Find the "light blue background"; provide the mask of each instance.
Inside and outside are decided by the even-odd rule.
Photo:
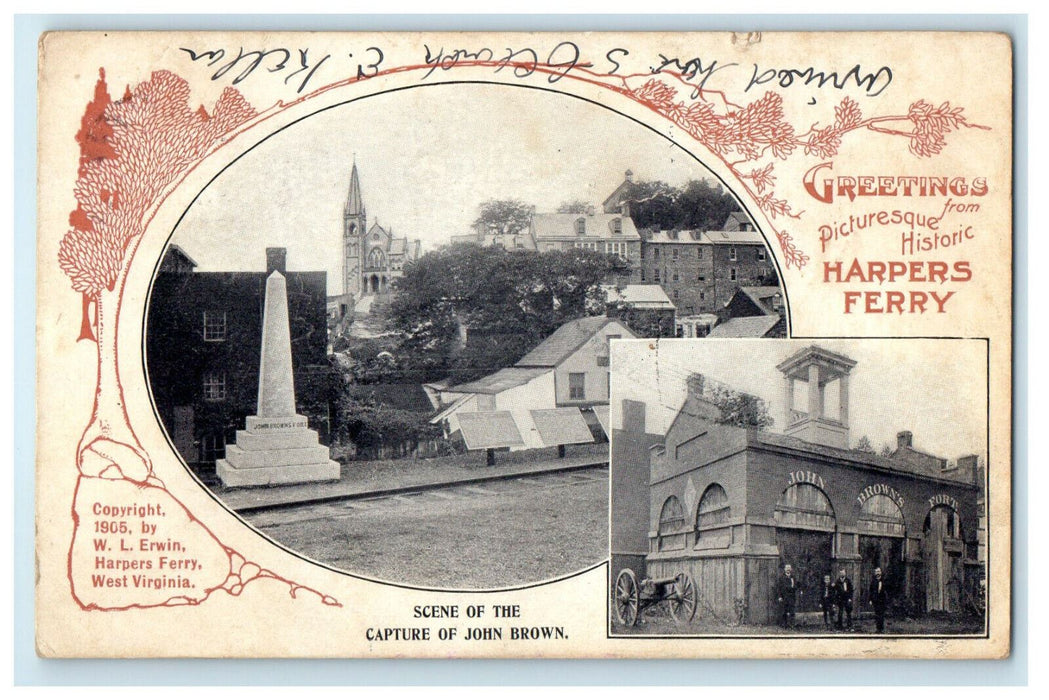
[[[369,16],[282,15],[220,16],[192,15],[19,15],[15,16],[14,265],[15,510],[14,517],[14,678],[16,685],[320,685],[365,684],[432,685],[564,684],[723,685],[1016,685],[1027,683],[1028,624],[1027,437],[1027,195],[1027,15],[805,15],[485,16],[461,15]],[[973,30],[1006,32],[1013,38],[1015,78],[1014,210],[1015,214],[1014,276],[1015,291],[1014,462],[1013,655],[1005,661],[890,661],[868,660],[814,661],[710,660],[673,661],[309,660],[42,660],[34,652],[34,370],[35,332],[36,41],[43,30],[78,30],[205,29],[339,30],[668,30],[820,30],[845,29]],[[959,66],[959,80],[965,80],[964,66]]]

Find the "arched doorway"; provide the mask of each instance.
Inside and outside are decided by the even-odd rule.
[[[776,505],[774,516],[776,524],[776,539],[779,550],[780,568],[789,563],[802,594],[797,602],[797,611],[819,611],[819,592],[824,575],[831,573],[833,553],[833,538],[836,527],[836,520],[833,508],[826,494],[815,485],[807,483],[796,483],[785,490]]]
[[[956,509],[948,503],[940,503],[931,508],[924,521],[922,545],[926,611],[956,612],[960,610],[964,576],[964,543],[962,537],[960,518]]]
[[[884,582],[893,600],[902,601],[906,596],[906,575],[904,563],[905,522],[902,510],[893,496],[899,497],[892,489],[884,488],[885,493],[867,493],[880,487],[872,487],[863,493],[867,496],[861,505],[861,512],[857,522],[859,555],[861,559],[859,581],[855,582],[860,595],[858,600],[865,601],[869,599],[868,592],[876,568],[881,568]]]

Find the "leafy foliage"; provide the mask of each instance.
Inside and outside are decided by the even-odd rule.
[[[480,227],[483,231],[501,234],[517,234],[527,229],[531,221],[532,208],[523,201],[512,199],[504,200],[488,200],[479,207],[479,214],[472,224],[476,227]]]
[[[591,205],[587,202],[582,200],[564,201],[557,209],[557,213],[570,214],[586,214]]]
[[[631,216],[638,227],[665,230],[718,230],[722,228],[728,216],[739,208],[734,198],[720,187],[705,180],[691,180],[681,187],[674,187],[660,181],[635,183],[628,197]]]
[[[405,267],[404,276],[396,280],[389,321],[402,340],[396,355],[401,366],[429,379],[441,378],[450,367],[456,380],[465,381],[512,364],[566,321],[603,312],[605,299],[601,284],[611,275],[626,273],[628,266],[621,258],[581,249],[539,252],[460,244],[435,250]]]
[[[762,430],[769,428],[774,424],[774,420],[769,413],[765,402],[759,398],[750,394],[733,390],[726,387],[716,386],[711,391],[710,400],[717,406],[721,413],[719,423]]]
[[[668,311],[653,309],[641,309],[633,307],[620,301],[608,303],[606,314],[611,318],[615,318],[621,321],[640,338],[654,338],[675,337],[676,333],[674,314],[672,310]]]
[[[381,448],[417,443],[421,440],[440,438],[440,427],[429,423],[427,414],[387,406],[372,400],[361,401],[344,394],[339,406],[339,437],[342,442],[352,441],[359,455],[377,456]]]
[[[870,440],[867,435],[863,435],[858,441],[853,449],[857,451],[871,454],[875,454],[875,450]]]

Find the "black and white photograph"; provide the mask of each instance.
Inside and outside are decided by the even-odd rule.
[[[985,636],[989,549],[987,535],[987,341],[976,339],[754,340],[621,342],[612,350],[610,634],[657,636]]]
[[[789,320],[778,270],[765,238],[731,192],[697,160],[660,134],[595,103],[557,93],[489,85],[456,85],[382,94],[323,110],[271,134],[232,163],[199,194],[178,223],[158,264],[147,307],[145,364],[154,407],[171,445],[194,475],[221,503],[266,537],[303,557],[346,573],[409,586],[448,589],[498,589],[554,580],[592,568],[607,560],[610,345],[621,338],[785,337]],[[494,106],[517,119],[496,122],[485,117]]]

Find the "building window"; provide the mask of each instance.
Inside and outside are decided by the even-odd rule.
[[[659,282],[660,280],[660,271],[657,267],[657,269],[655,269],[653,274],[653,278],[655,282]]]
[[[730,280],[734,281],[737,280],[737,269],[733,267],[734,268],[730,268]]]
[[[672,279],[674,282],[678,282],[679,280],[679,273],[675,272],[674,272],[672,276]]]
[[[375,246],[370,252],[368,256],[368,263],[370,268],[381,268],[385,266],[385,255],[381,249]]]
[[[583,400],[586,398],[585,389],[585,373],[569,373],[569,400]]]
[[[704,301],[705,299],[705,292],[701,290],[700,293],[700,301]]]
[[[645,282],[646,278],[646,277],[644,268],[640,268],[640,280]]]
[[[679,250],[675,247],[672,251],[672,259],[676,261],[678,259],[679,255]]]
[[[737,252],[735,247],[730,247],[729,252],[729,260],[732,261],[736,261],[737,259]]]
[[[597,241],[591,241],[589,242],[575,242],[573,247],[580,249],[584,249],[588,250],[597,251]]]
[[[673,291],[673,297],[676,301],[679,297],[679,290],[675,289]]]
[[[725,527],[729,519],[731,511],[726,493],[720,485],[715,483],[710,485],[704,492],[699,503],[696,519],[697,538],[702,539],[705,534],[708,538],[713,530],[718,530]]]
[[[618,256],[626,257],[626,242],[605,242],[605,252],[609,254],[620,255]]]
[[[207,342],[218,342],[226,340],[226,312],[203,311],[203,340]]]
[[[575,222],[575,234],[581,236],[586,235],[586,222],[585,218],[579,217]]]
[[[664,503],[660,515],[658,530],[658,549],[661,551],[669,549],[680,549],[685,546],[683,529],[685,521],[683,509],[679,500],[674,496],[670,496]]]
[[[766,252],[765,248],[761,247],[757,249],[757,258],[760,262],[766,260]]]
[[[224,372],[210,372],[204,375],[203,387],[204,399],[207,401],[224,401],[227,397],[227,393],[226,376]]]
[[[622,235],[622,221],[619,217],[612,220],[612,230],[614,235]]]

